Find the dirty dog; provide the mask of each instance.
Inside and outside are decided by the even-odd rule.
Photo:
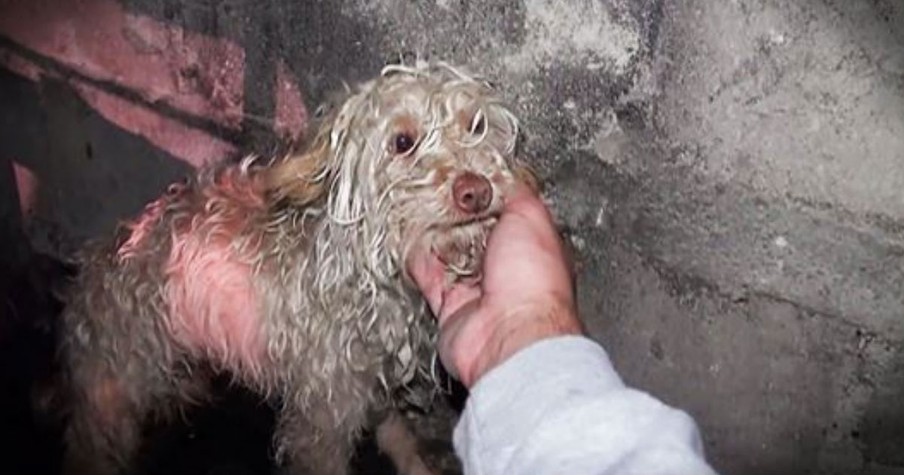
[[[345,99],[323,114],[310,139],[295,152],[271,161],[250,157],[237,164],[207,166],[190,180],[172,187],[111,237],[91,244],[80,256],[81,273],[71,287],[63,320],[61,352],[69,389],[65,464],[71,473],[112,474],[129,466],[139,445],[142,421],[151,415],[174,414],[187,404],[204,402],[211,374],[229,374],[233,381],[255,391],[278,411],[273,455],[290,473],[345,474],[355,440],[376,414],[390,414],[408,392],[420,391],[417,381],[429,378],[435,323],[405,271],[404,260],[414,245],[428,245],[447,266],[449,278],[477,278],[486,237],[515,181],[532,181],[531,174],[514,158],[519,123],[487,82],[450,65],[387,66],[377,77],[347,92]]]

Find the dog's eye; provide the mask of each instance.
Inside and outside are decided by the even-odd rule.
[[[471,127],[471,133],[475,135],[482,135],[486,128],[486,120],[484,115],[482,112],[478,112],[472,120]]]
[[[410,133],[403,132],[396,135],[393,142],[394,148],[396,154],[401,154],[405,153],[409,151],[414,147],[415,143],[415,139]]]

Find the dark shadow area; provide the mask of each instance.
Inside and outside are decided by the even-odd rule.
[[[160,195],[168,185],[184,178],[192,169],[188,164],[169,155],[141,137],[132,134],[107,120],[87,104],[64,82],[47,79],[35,83],[0,68],[0,156],[7,160],[15,160],[32,171],[39,183],[34,219],[27,233],[39,250],[60,256],[70,255],[78,244],[89,238],[111,232],[119,220],[138,214],[148,202]]]
[[[71,270],[54,260],[45,256],[33,254],[21,257],[21,265],[7,270],[0,278],[0,362],[0,407],[0,472],[12,474],[57,474],[61,447],[59,422],[53,410],[54,400],[52,378],[55,373],[54,354],[56,331],[56,317],[62,307],[47,290],[60,283]]]
[[[214,400],[212,404],[194,408],[188,413],[186,418],[152,426],[147,429],[145,442],[137,464],[135,475],[175,474],[200,475],[212,474],[235,475],[267,474],[272,471],[270,459],[271,446],[270,437],[274,428],[274,412],[253,395],[239,388],[229,386],[225,377],[214,384]]]
[[[867,406],[857,436],[862,441],[862,449],[865,459],[872,465],[883,467],[895,467],[904,473],[904,395],[904,351],[898,351],[873,393]]]
[[[4,274],[0,280],[0,297],[3,303],[0,313],[0,393],[0,473],[11,474],[53,475],[59,473],[62,450],[63,401],[59,399],[56,382],[59,372],[54,359],[57,320],[62,307],[54,295],[77,270],[47,256],[31,254],[15,272]],[[274,411],[255,395],[238,387],[231,386],[224,376],[215,382],[211,404],[192,408],[181,418],[165,423],[149,424],[146,428],[145,439],[133,473],[137,475],[168,474],[197,475],[246,475],[274,473],[271,438],[274,428]],[[395,473],[391,462],[377,450],[372,432],[367,432],[352,461],[353,473],[357,475],[385,475]],[[447,458],[449,449],[443,436],[424,440],[424,452]],[[444,474],[457,474],[454,470],[443,470]]]
[[[0,294],[3,304],[0,314],[0,393],[0,473],[11,474],[53,475],[60,472],[64,402],[60,399],[56,380],[60,372],[54,360],[57,322],[62,306],[52,293],[63,288],[66,280],[74,275],[77,270],[47,256],[31,254],[16,271],[4,274],[0,280]],[[244,475],[273,473],[271,439],[274,427],[274,412],[253,394],[228,384],[227,378],[222,378],[214,384],[213,404],[190,409],[183,418],[166,423],[149,424],[146,429],[146,438],[136,464],[134,475],[169,474],[200,475]],[[361,475],[392,474],[393,470],[387,459],[380,454],[370,435],[361,446],[354,461],[355,473]]]

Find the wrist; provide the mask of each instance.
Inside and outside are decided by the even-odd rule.
[[[460,379],[465,386],[470,388],[485,374],[502,364],[521,350],[539,341],[559,336],[583,334],[583,329],[570,302],[555,300],[541,304],[527,303],[515,308],[506,310],[504,314],[492,321],[498,322],[489,333],[487,340],[477,355],[466,368],[459,368]]]

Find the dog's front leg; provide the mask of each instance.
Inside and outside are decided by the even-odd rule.
[[[416,435],[408,428],[402,415],[396,412],[390,412],[379,425],[376,432],[376,441],[380,450],[389,457],[399,474],[404,475],[435,475],[420,456]]]
[[[364,408],[356,409],[339,415],[334,407],[326,406],[309,408],[305,411],[297,407],[287,405],[279,413],[276,435],[277,455],[288,475],[346,475],[349,471],[349,462],[353,453],[354,444],[364,422]]]

